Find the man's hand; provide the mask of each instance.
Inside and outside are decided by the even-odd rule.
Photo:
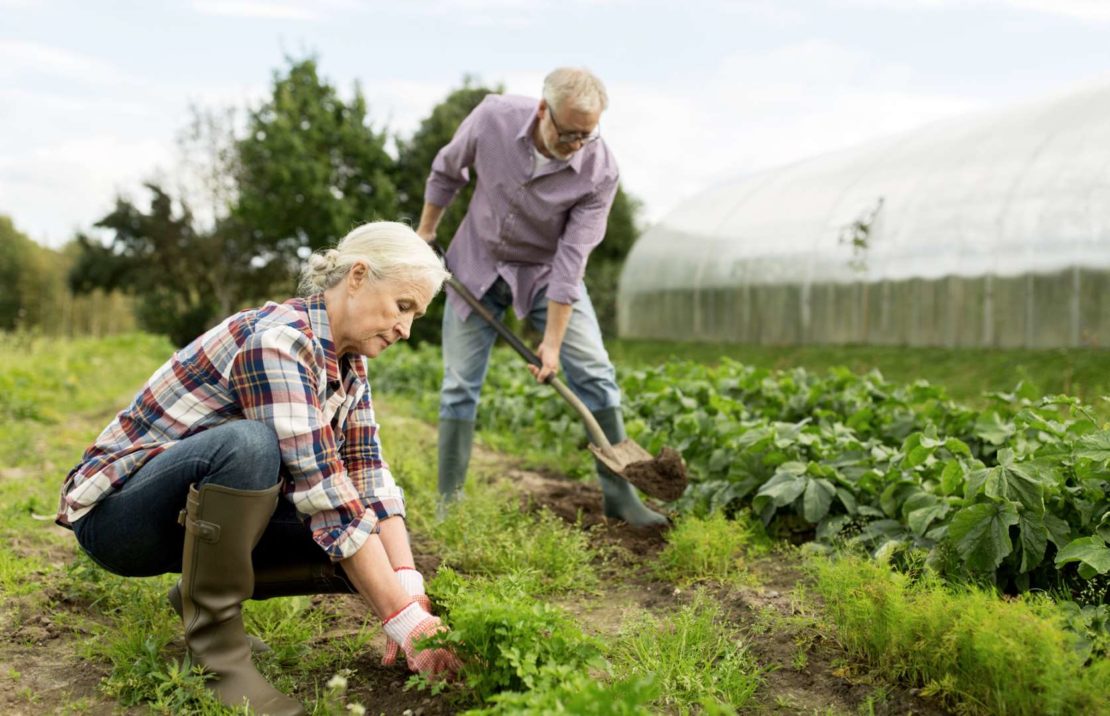
[[[444,207],[440,207],[426,202],[423,207],[419,223],[416,232],[420,237],[430,244],[434,244],[436,237],[436,229],[444,212]]]
[[[547,382],[548,378],[557,374],[559,366],[560,346],[552,343],[545,339],[537,349],[536,353],[542,364],[541,368],[530,364],[527,366],[539,383]]]

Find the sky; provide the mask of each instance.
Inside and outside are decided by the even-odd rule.
[[[361,0],[0,0],[0,213],[12,217],[15,227],[45,245],[59,247],[110,211],[118,194],[143,202],[142,181],[174,174],[181,160],[176,139],[196,106],[215,111],[260,105],[288,58],[316,57],[321,75],[347,97],[360,85],[374,126],[405,137],[467,74],[516,94],[538,97],[544,75],[558,65],[588,66],[607,83],[611,107],[602,117],[602,134],[617,156],[625,189],[643,202],[643,223],[659,221],[680,202],[723,181],[908,130],[942,119],[1034,100],[1086,86],[1110,83],[1110,0]]]

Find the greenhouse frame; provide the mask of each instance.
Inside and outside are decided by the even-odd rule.
[[[1110,87],[1095,87],[1010,109],[937,123],[906,134],[738,179],[687,201],[644,234],[631,250],[620,276],[617,326],[622,337],[769,344],[864,344],[1002,347],[1110,346]]]

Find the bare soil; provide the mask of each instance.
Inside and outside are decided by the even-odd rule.
[[[799,585],[805,585],[804,576],[785,554],[751,563],[752,586],[717,589],[716,596],[745,636],[747,646],[764,667],[763,684],[748,712],[782,714],[942,714],[947,712],[910,689],[885,684],[847,655],[828,629],[820,627],[819,606],[811,597],[799,599]],[[475,460],[499,464],[498,472],[520,489],[522,509],[546,509],[588,533],[593,544],[602,548],[597,566],[602,576],[599,593],[561,600],[559,604],[575,615],[586,630],[601,636],[613,636],[631,613],[645,610],[660,616],[677,609],[690,594],[654,577],[648,567],[665,544],[664,530],[632,527],[603,517],[598,486],[554,474],[518,469],[509,459],[478,449]],[[124,709],[99,693],[98,684],[108,674],[108,666],[80,659],[80,643],[89,636],[68,625],[79,622],[65,613],[88,615],[90,605],[76,604],[54,599],[54,613],[37,615],[9,601],[0,612],[0,714],[86,713],[91,714],[146,713],[146,709]],[[366,706],[367,713],[409,716],[435,716],[454,713],[470,705],[404,688],[408,675],[403,665],[384,667],[379,662],[386,643],[380,632],[355,662],[347,698]],[[331,613],[331,627],[321,642],[359,633],[367,612],[356,597],[314,597],[317,606]],[[305,670],[295,695],[308,702],[333,674]],[[438,559],[421,548],[421,535],[413,535],[418,566],[429,577],[438,569]]]
[[[663,447],[656,458],[632,463],[625,468],[622,474],[626,479],[645,493],[665,501],[677,500],[683,493],[688,484],[688,476],[681,457],[673,448]]]

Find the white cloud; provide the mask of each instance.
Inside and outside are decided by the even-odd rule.
[[[1000,0],[1022,8],[1049,13],[1060,14],[1082,20],[1101,22],[1110,22],[1110,3],[1105,0]]]
[[[1005,7],[1007,6],[1019,9],[1066,16],[1085,21],[1102,22],[1110,22],[1110,3],[1105,0],[846,0],[851,4],[897,10],[912,10],[922,8],[934,8],[940,10],[965,10],[969,5]]]
[[[736,55],[725,59],[692,86],[616,83],[610,88],[613,104],[603,119],[603,132],[619,159],[626,188],[645,201],[648,220],[657,221],[682,200],[725,179],[854,145],[976,109],[980,100],[912,90],[911,73],[904,67],[884,66],[858,50],[825,42],[806,42],[777,48],[765,53]]]
[[[192,4],[193,9],[202,14],[215,16],[258,19],[309,21],[317,21],[322,19],[321,14],[315,9],[318,3],[274,0],[194,0]]]
[[[88,82],[103,82],[116,81],[120,75],[120,71],[110,63],[99,58],[57,47],[37,43],[14,40],[0,40],[0,77],[11,78],[33,73],[47,74],[52,76]]]
[[[15,219],[21,230],[42,243],[57,246],[69,239],[76,230],[87,230],[91,223],[111,210],[115,196],[121,192],[134,195],[138,202],[144,198],[138,192],[142,180],[150,177],[159,163],[165,165],[170,159],[170,153],[164,143],[153,139],[130,140],[116,133],[101,133],[41,147],[21,154],[6,154],[0,162],[0,196],[4,197],[4,211],[18,210]]]

